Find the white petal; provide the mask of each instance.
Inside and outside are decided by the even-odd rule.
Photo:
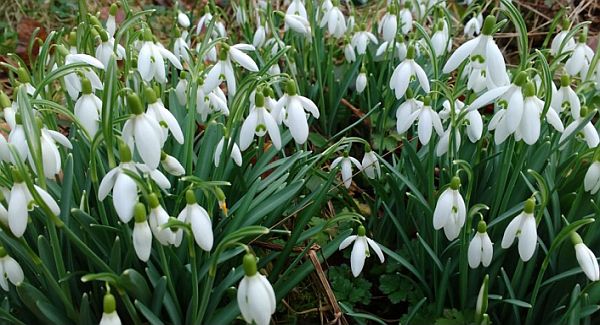
[[[460,46],[450,57],[446,63],[443,68],[443,73],[449,73],[454,70],[467,58],[468,58],[475,49],[479,43],[482,37],[478,37],[469,41],[468,41]]]
[[[519,244],[518,246],[520,255],[522,260],[526,262],[532,257],[535,251],[537,242],[537,235],[535,218],[531,215],[525,217],[521,231],[519,235]]]
[[[518,231],[520,230],[523,216],[525,214],[521,213],[510,222],[505,230],[502,240],[501,246],[504,250],[505,249],[509,248],[513,243]]]
[[[365,261],[366,257],[366,249],[368,249],[366,246],[366,242],[363,237],[359,237],[355,240],[351,254],[351,268],[353,276],[356,277],[360,274],[364,266]]]
[[[113,194],[113,205],[121,221],[125,223],[129,222],[133,216],[134,207],[137,202],[137,187],[136,182],[124,173],[120,173],[117,177],[114,185]]]
[[[156,133],[156,128],[160,129],[160,127],[156,121],[146,116],[136,117],[134,132],[135,144],[138,152],[145,163],[152,169],[154,169],[158,167],[160,161],[161,149],[161,141],[159,137],[162,135]]]
[[[382,264],[385,260],[385,258],[381,249],[378,243],[377,243],[373,240],[369,238],[366,238],[367,241],[370,247],[373,249],[380,260],[380,261]]]
[[[468,247],[468,262],[470,267],[474,269],[478,267],[481,262],[482,256],[482,243],[481,238],[479,234],[475,234]]]
[[[357,236],[355,235],[351,235],[346,238],[340,243],[339,250],[343,250],[356,240]]]
[[[208,215],[207,211],[198,205],[196,204],[191,207],[190,215],[190,219],[192,231],[196,242],[204,251],[211,251],[213,244],[213,238],[212,225]]]
[[[27,190],[24,183],[18,183],[20,184],[13,185],[13,189],[11,191],[10,198],[8,204],[8,216],[9,226],[12,233],[17,237],[21,237],[24,233],[26,229],[28,220],[28,204],[30,199],[26,192]]]
[[[251,57],[239,50],[234,47],[230,47],[229,53],[232,59],[243,67],[247,70],[254,72],[258,72],[259,71],[258,67]]]
[[[135,223],[132,236],[133,236],[133,243],[134,249],[138,258],[143,261],[147,262],[150,256],[152,245],[152,233],[148,224],[147,221],[138,223],[138,222]]]

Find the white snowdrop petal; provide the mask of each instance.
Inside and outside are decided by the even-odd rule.
[[[365,262],[366,256],[366,249],[368,249],[366,246],[366,242],[363,237],[358,237],[354,242],[353,248],[351,254],[351,268],[353,276],[356,277],[360,274],[363,268]]]

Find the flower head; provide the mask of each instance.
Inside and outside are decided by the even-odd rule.
[[[493,253],[493,248],[492,243],[488,234],[487,233],[487,226],[485,221],[481,220],[477,227],[477,232],[471,241],[468,248],[468,258],[469,266],[474,269],[478,267],[480,264],[486,267],[490,265],[492,259]]]
[[[597,259],[593,252],[584,244],[580,236],[575,232],[571,232],[571,240],[574,246],[576,254],[576,258],[581,268],[590,281],[596,281],[600,280],[600,271]]]
[[[237,300],[240,311],[245,321],[250,324],[263,325],[268,325],[272,315],[275,311],[276,305],[275,295],[272,287],[265,276],[257,272],[257,265],[256,258],[252,253],[247,253],[243,259],[243,266],[245,274],[238,287],[237,294]]]
[[[153,37],[149,29],[145,29],[143,33],[143,42],[139,54],[137,68],[143,80],[149,82],[154,79],[160,83],[165,83],[167,79],[166,74],[165,64],[164,62],[165,58],[173,64],[177,69],[182,70],[183,68],[178,58],[171,52],[154,42]]]
[[[509,248],[517,237],[519,239],[518,248],[521,259],[526,262],[532,257],[535,251],[537,242],[537,227],[534,215],[535,201],[532,197],[525,202],[523,211],[509,223],[504,233],[501,245],[503,249]]]
[[[385,262],[385,258],[379,244],[367,237],[365,229],[363,225],[359,226],[357,235],[352,235],[343,240],[339,246],[339,250],[347,248],[350,244],[354,243],[351,254],[351,269],[354,277],[358,277],[364,267],[365,259],[370,256],[369,247],[373,248],[381,263]]]
[[[389,85],[391,89],[395,91],[396,98],[399,99],[403,97],[407,90],[412,77],[416,77],[422,89],[428,94],[430,90],[430,87],[428,78],[425,72],[420,65],[415,62],[415,50],[414,46],[409,46],[408,49],[406,59],[395,68],[392,74]]]
[[[135,222],[134,227],[132,234],[132,239],[135,252],[138,258],[142,261],[147,262],[149,258],[151,253],[152,243],[152,232],[148,224],[145,206],[141,203],[137,202],[134,207],[134,218]]]
[[[360,170],[362,169],[361,163],[356,159],[354,157],[350,157],[347,152],[344,152],[343,156],[335,158],[331,164],[330,169],[335,169],[338,165],[341,166],[341,174],[343,183],[346,188],[350,188],[352,181],[352,164],[354,164],[357,169]]]
[[[0,246],[0,287],[5,291],[9,291],[8,281],[10,281],[13,285],[18,286],[24,281],[24,274],[22,269],[18,262],[8,254],[3,246]]]
[[[450,185],[439,197],[434,211],[433,220],[434,229],[438,230],[442,228],[448,240],[453,240],[457,238],[465,222],[466,216],[466,209],[464,201],[459,191],[460,183],[460,177],[454,176],[451,181]]]

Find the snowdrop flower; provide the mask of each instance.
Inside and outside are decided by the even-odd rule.
[[[63,45],[58,45],[55,49],[64,56],[64,61],[65,65],[76,63],[85,63],[93,67],[100,69],[104,69],[105,65],[95,58],[86,54],[70,53]],[[76,99],[82,90],[82,83],[79,75],[75,72],[67,74],[64,78],[66,91],[72,99]],[[92,89],[102,89],[103,86],[101,81],[95,72],[89,68],[83,68],[81,71],[84,77],[90,81]]]
[[[16,168],[12,170],[13,183],[8,200],[8,221],[9,227],[14,236],[21,237],[24,233],[27,227],[28,217],[28,211],[33,210],[34,206],[38,206],[38,205],[29,189],[25,183],[20,172]],[[34,189],[53,214],[57,217],[60,213],[60,209],[57,203],[48,192],[36,185],[33,185]]]
[[[239,64],[248,71],[255,72],[259,71],[258,67],[251,57],[244,53],[243,51],[253,51],[255,50],[254,46],[246,44],[238,44],[231,46],[221,42],[221,48],[219,54],[219,60],[211,69],[206,77],[203,89],[205,93],[208,93],[217,87],[221,84],[221,76],[224,76],[227,83],[228,92],[233,96],[236,91],[236,81],[232,63],[231,60]]]
[[[41,125],[41,120],[37,120],[40,127],[40,140],[43,170],[45,178],[52,178],[61,171],[61,162],[62,160],[58,149],[57,142],[66,148],[71,149],[73,148],[69,140],[59,132],[47,129]],[[28,159],[31,165],[34,166],[34,157],[30,152],[28,155]],[[37,168],[32,169],[37,173]]]
[[[431,42],[433,47],[434,55],[438,56],[438,57],[442,55],[448,50],[451,45],[448,32],[444,28],[445,26],[444,21],[440,20],[434,27],[434,32],[431,38]]]
[[[488,303],[489,275],[486,274],[484,278],[483,282],[478,294],[476,302],[475,315],[475,324],[490,324],[484,321],[490,317],[486,313],[488,307]]]
[[[448,240],[452,241],[457,238],[465,222],[466,216],[466,207],[462,196],[458,190],[461,184],[459,177],[454,176],[451,181],[449,187],[444,190],[438,199],[434,212],[433,221],[434,229],[438,230],[444,227],[444,232]]]
[[[100,61],[103,66],[107,67],[110,61],[111,56],[114,54],[116,55],[116,60],[121,60],[126,56],[125,48],[119,44],[117,44],[117,53],[113,52],[115,39],[108,35],[107,31],[99,31],[101,42],[96,49],[95,54],[96,59]]]
[[[369,42],[376,44],[378,43],[377,38],[370,32],[364,30],[355,33],[352,38],[351,41],[352,46],[356,49],[357,54],[362,55],[366,53],[367,45],[368,47]]]
[[[588,121],[583,128],[579,131],[582,135],[587,144],[590,149],[597,147],[600,142],[600,138],[598,132],[592,122]],[[580,109],[581,116],[579,118],[575,119],[566,127],[559,140],[559,143],[563,143],[583,122],[588,113],[588,109],[585,106]],[[566,147],[567,143],[564,143],[560,148],[561,150]]]
[[[354,277],[358,277],[364,267],[365,259],[370,256],[369,245],[374,251],[382,264],[385,260],[383,253],[378,243],[366,236],[366,228],[360,224],[357,235],[352,235],[343,240],[339,246],[339,250],[343,250],[351,244],[354,243],[351,254],[351,269]]]
[[[600,280],[600,271],[597,259],[593,252],[584,244],[580,235],[573,231],[571,234],[571,240],[574,246],[577,260],[581,268],[590,281],[596,281]]]
[[[307,12],[305,8],[304,4],[302,0],[292,0],[289,5],[286,11],[286,15],[296,15],[301,17],[305,20],[308,20]]]
[[[156,114],[156,112],[152,113],[144,113],[140,98],[135,94],[128,94],[127,99],[129,108],[133,114],[124,124],[122,132],[122,138],[128,145],[132,152],[136,149],[144,162],[149,168],[154,169],[158,167],[160,160],[161,149],[165,141],[165,137],[162,128],[157,120],[150,114]],[[166,116],[160,115],[164,118]],[[173,132],[173,129],[169,129]]]
[[[13,106],[9,98],[6,94],[5,92],[0,90],[0,110],[2,110],[2,114],[5,122],[7,123],[11,130],[15,128],[16,122],[15,117],[17,108]]]
[[[17,74],[18,80],[21,85],[21,86],[25,88],[26,92],[29,96],[33,96],[36,91],[36,89],[31,83],[30,75],[29,74],[26,68],[20,66],[17,70]],[[39,99],[39,95],[38,93],[38,97]]]
[[[447,153],[450,148],[450,137],[453,128],[452,125],[448,125],[447,129],[444,132],[440,137],[439,141],[436,147],[436,156],[440,157]],[[456,130],[454,133],[455,138],[454,143],[456,148],[460,148],[461,142],[461,138],[460,131]]]
[[[398,60],[402,61],[406,58],[407,52],[407,48],[403,37],[398,37],[396,41],[385,41],[381,43],[376,52],[376,56],[379,57],[383,55],[387,51],[393,52],[391,56],[395,56]]]
[[[18,262],[13,258],[9,256],[4,247],[0,246],[0,285],[4,291],[9,291],[9,285],[7,279],[15,286],[19,286],[24,280],[24,274],[22,269]]]
[[[251,145],[254,135],[261,137],[268,133],[274,146],[277,150],[281,150],[281,138],[278,126],[275,119],[265,107],[265,97],[259,90],[255,95],[255,100],[253,105],[251,106],[249,115],[243,122],[240,133],[240,150],[244,151]]]
[[[188,85],[187,74],[185,71],[181,71],[179,79],[175,89],[175,93],[179,104],[183,106],[186,105],[187,101],[187,89]]]
[[[399,99],[403,97],[413,76],[416,76],[422,89],[428,94],[430,90],[430,87],[428,78],[425,72],[415,61],[415,49],[412,45],[408,47],[406,59],[396,67],[392,74],[389,85],[391,89],[395,91],[396,98]]]
[[[361,163],[356,159],[348,155],[348,152],[343,152],[343,156],[335,158],[332,162],[330,168],[332,170],[336,168],[339,164],[341,167],[341,175],[344,186],[348,189],[351,185],[352,181],[352,165],[353,163],[358,170],[362,169]]]
[[[181,176],[185,174],[185,170],[179,161],[174,157],[167,154],[163,151],[161,153],[161,165],[166,172],[174,176]]]
[[[533,255],[535,251],[537,242],[537,227],[534,215],[535,201],[532,197],[525,202],[523,211],[509,223],[504,233],[501,245],[503,249],[507,249],[512,245],[517,237],[519,242],[518,245],[519,255],[524,262],[528,261]]]
[[[584,187],[585,191],[589,192],[594,196],[600,189],[600,158],[596,153],[593,163],[589,167],[585,175],[584,180]]]
[[[158,122],[162,130],[162,135],[163,137],[162,142],[164,143],[168,136],[168,132],[170,132],[178,143],[183,144],[184,140],[184,135],[174,115],[167,109],[159,98],[157,98],[156,93],[151,87],[146,87],[145,91],[145,95],[148,105],[146,114]]]
[[[225,137],[223,137],[218,143],[215,149],[214,158],[214,162],[215,168],[219,166],[222,153],[225,142]],[[236,164],[237,165],[241,167],[242,163],[242,157],[241,152],[238,146],[234,141],[232,144],[232,150],[230,155],[231,159],[233,159]],[[228,137],[227,141],[227,145],[228,143],[226,150],[229,146],[229,143],[232,141]]]
[[[175,243],[175,233],[169,228],[164,226],[169,220],[169,215],[159,203],[158,197],[155,193],[151,193],[148,197],[148,201],[150,208],[148,219],[149,225],[153,235],[159,242],[160,244],[164,246]]]
[[[166,76],[166,71],[164,61],[166,59],[172,63],[177,69],[182,70],[183,68],[177,56],[163,47],[158,45],[153,41],[153,37],[149,29],[145,29],[143,32],[143,39],[142,46],[139,53],[137,68],[143,81],[149,82],[154,79],[160,83],[165,83],[167,79]]]
[[[344,46],[344,54],[345,58],[348,63],[352,63],[352,62],[356,61],[356,54],[354,50],[354,48],[351,43],[349,43]]]
[[[413,114],[420,111],[423,106],[423,102],[414,98],[412,91],[409,88],[406,93],[406,98],[404,102],[400,104],[396,112],[396,118],[397,122],[396,126],[398,134],[402,134],[409,130],[416,118]]]
[[[120,325],[122,324],[116,310],[116,301],[113,295],[109,292],[107,292],[104,297],[103,304],[103,313],[99,325]]]
[[[215,112],[220,112],[224,115],[228,117],[229,113],[227,102],[227,99],[223,91],[218,87],[214,88],[210,93],[206,94],[203,86],[204,82],[201,78],[198,82],[198,86],[196,96],[196,110],[199,115],[202,122],[206,122],[208,115]]]
[[[471,142],[475,143],[480,140],[483,132],[483,120],[480,113],[477,110],[467,111],[465,118],[467,123],[466,124],[467,134]],[[451,118],[451,106],[449,101],[445,100],[442,105],[444,109],[438,113],[442,121],[444,121]],[[454,114],[459,115],[466,105],[460,100],[456,99],[454,103]]]
[[[265,44],[266,40],[266,35],[268,31],[267,27],[259,23],[253,37],[253,40],[252,45],[256,48],[260,48]]]
[[[318,108],[311,100],[303,96],[298,95],[295,82],[292,80],[288,80],[285,87],[286,92],[279,100],[276,107],[272,112],[273,116],[279,116],[279,114],[284,114],[283,122],[290,130],[292,136],[297,144],[304,144],[308,137],[309,131],[306,111],[310,112],[314,118],[318,119],[320,115]]]
[[[116,3],[112,3],[109,9],[109,12],[106,23],[106,30],[108,33],[109,37],[114,37],[116,30],[116,16],[118,8]]]
[[[418,119],[418,125],[417,129],[419,141],[420,141],[422,145],[427,145],[431,139],[432,131],[435,130],[437,134],[441,136],[444,132],[438,113],[433,110],[430,105],[431,103],[431,99],[428,95],[424,99],[423,104],[407,118],[404,125],[412,125],[414,121]]]
[[[367,78],[365,69],[362,69],[360,73],[358,75],[356,79],[355,86],[357,93],[360,94],[364,91],[367,85]]]
[[[468,21],[467,22],[464,27],[464,35],[468,38],[472,38],[476,35],[479,35],[480,33],[483,22],[482,14],[478,13],[475,17],[475,15]]]
[[[19,159],[24,161],[28,158],[29,152],[29,148],[27,142],[24,128],[22,122],[20,114],[15,114],[15,123],[14,127],[12,127],[8,137],[8,144],[12,145],[16,150]],[[10,159],[13,164],[16,164],[17,158],[10,151]]]
[[[404,4],[404,8],[400,9],[399,14],[400,18],[401,30],[402,34],[407,35],[412,31],[413,27],[413,19],[411,11],[411,2],[409,1]]]
[[[490,15],[485,19],[482,31],[482,34],[473,39],[468,41],[460,46],[450,57],[443,68],[443,73],[449,73],[457,69],[460,64],[469,57],[471,61],[477,59],[484,62],[486,66],[487,75],[492,85],[501,86],[508,84],[509,80],[504,59],[501,52],[492,37],[496,21],[495,17]],[[488,86],[488,89],[493,88]]]
[[[93,92],[91,83],[89,79],[85,78],[81,81],[82,89],[82,95],[76,102],[74,108],[74,114],[77,119],[82,125],[85,130],[90,137],[90,139],[93,139],[99,128],[100,115],[102,110],[102,102]]]
[[[184,27],[182,28],[187,28],[189,27],[191,23],[189,18],[184,12],[180,11],[178,11],[177,20],[180,26]]]
[[[201,249],[208,252],[212,249],[213,243],[213,234],[211,221],[207,211],[196,202],[196,196],[192,190],[186,190],[186,206],[180,213],[177,218],[179,221],[191,224],[192,233],[197,244]],[[180,242],[182,235],[182,230],[178,230],[177,235],[177,241]]]
[[[108,172],[102,180],[98,189],[98,200],[103,201],[112,190],[113,198],[113,205],[117,214],[122,222],[126,223],[130,221],[133,216],[135,204],[138,200],[138,190],[136,182],[124,171],[126,170],[135,173],[145,173],[162,189],[166,189],[170,188],[170,184],[167,178],[159,171],[155,169],[149,169],[146,165],[134,163],[131,158],[131,152],[128,146],[124,143],[119,143],[119,149],[121,161],[119,165]]]
[[[493,253],[493,248],[491,240],[487,232],[487,226],[485,221],[481,220],[478,224],[477,228],[477,232],[471,241],[468,248],[468,258],[469,266],[474,269],[477,268],[480,264],[486,267],[490,265],[492,259]]]
[[[575,92],[570,86],[571,82],[571,79],[569,75],[561,75],[561,86],[557,91],[552,94],[552,99],[551,106],[557,113],[561,113],[563,110],[563,108],[570,108],[571,113],[574,119],[578,119],[580,116],[580,112],[581,104],[579,98]]]
[[[205,6],[205,12],[200,18],[196,30],[196,34],[200,34],[203,29],[207,28],[210,24],[213,18],[213,16],[210,12],[209,6]],[[226,32],[224,24],[220,21],[216,21],[213,30],[211,38],[216,37],[227,37]]]
[[[368,178],[373,179],[381,177],[381,169],[379,161],[377,155],[371,150],[371,146],[367,143],[365,146],[365,153],[362,160],[361,164],[362,170]]]
[[[271,315],[275,312],[276,304],[276,298],[272,287],[265,276],[257,272],[257,264],[256,257],[250,253],[246,253],[243,259],[243,267],[245,275],[240,282],[237,292],[237,300],[239,308],[243,318],[248,324],[267,325],[270,323]]]
[[[572,76],[580,76],[581,79],[585,80],[591,63],[594,56],[594,52],[587,44],[587,35],[584,31],[579,37],[578,42],[573,49],[573,52],[570,58],[565,62],[565,68],[568,74]]]
[[[524,97],[525,97],[523,105],[523,114],[519,126],[515,132],[515,139],[518,141],[522,139],[526,143],[530,145],[534,144],[539,139],[541,125],[540,116],[543,111],[544,102],[535,96],[535,87],[532,82],[528,82],[524,87],[523,92]],[[547,121],[558,131],[563,133],[564,127],[557,113],[552,109],[548,109],[546,116]]]
[[[311,27],[309,21],[305,18],[299,15],[293,14],[294,15],[286,14],[284,17],[284,21],[285,25],[284,30],[287,31],[291,29],[295,32],[308,37],[311,33]]]
[[[173,53],[176,58],[182,60],[187,63],[189,64],[190,61],[189,48],[188,44],[185,38],[186,35],[181,33],[177,27],[175,29],[175,38],[176,36],[173,46]]]
[[[342,12],[337,5],[339,5],[339,1],[336,6],[335,4],[325,11],[320,23],[320,27],[327,27],[329,34],[336,38],[340,38],[343,37],[347,30],[346,21],[344,16]]]
[[[571,37],[567,38],[569,31],[569,27],[570,23],[567,19],[563,18],[562,26],[562,30],[556,35],[552,41],[550,49],[550,53],[554,58],[565,52],[572,51],[576,45],[574,39]],[[563,45],[562,51],[561,49],[561,45]]]
[[[137,202],[134,207],[134,218],[135,222],[134,227],[132,234],[133,244],[135,252],[138,258],[143,262],[147,262],[149,258],[151,253],[152,243],[152,232],[148,224],[145,206],[141,203]]]
[[[382,37],[384,41],[388,42],[392,42],[396,36],[398,28],[397,7],[393,4],[387,7],[387,11],[384,15],[379,22],[378,27],[378,32]]]

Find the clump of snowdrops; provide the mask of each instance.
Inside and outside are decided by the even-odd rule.
[[[381,1],[363,8],[345,2],[292,0],[279,7],[266,1],[235,3],[233,20],[213,2],[190,13],[181,6],[168,12],[174,22],[166,41],[151,29],[154,10],[133,11],[126,0],[112,5],[105,19],[93,14],[80,2],[79,25],[50,33],[44,41],[34,37],[28,49],[40,48],[29,65],[16,56],[2,66],[10,72],[11,88],[0,92],[0,100],[7,136],[0,136],[0,286],[4,289],[0,318],[10,323],[111,324],[225,324],[237,318],[248,323],[268,324],[283,298],[315,269],[305,256],[318,234],[328,229],[329,239],[318,248],[321,261],[349,246],[352,275],[370,277],[371,250],[382,264],[391,260],[401,265],[402,280],[408,281],[420,300],[406,310],[403,322],[434,320],[450,308],[462,310],[468,323],[526,323],[591,321],[600,303],[599,270],[594,252],[600,241],[594,218],[600,181],[600,142],[595,124],[600,85],[599,54],[587,45],[589,23],[572,24],[563,8],[549,24],[548,35],[538,49],[531,49],[522,13],[510,1],[453,3],[442,1]],[[502,31],[515,32],[519,58],[509,66],[494,34]],[[347,316],[377,320],[377,315],[358,313],[342,303]],[[332,217],[323,213],[327,205],[337,210]],[[309,223],[314,216],[328,219],[325,223]],[[122,10],[126,19],[116,22],[117,11]]]

